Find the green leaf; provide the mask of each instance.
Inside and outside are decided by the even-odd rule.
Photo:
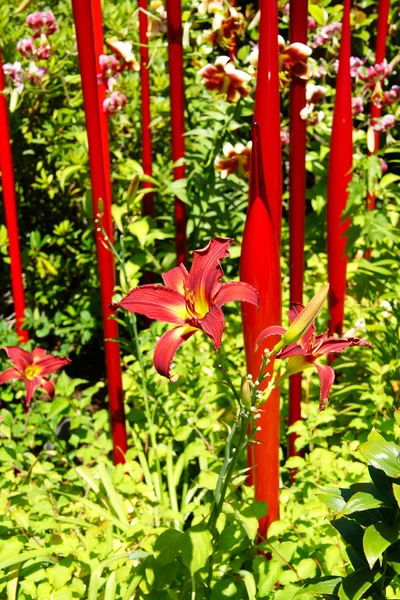
[[[203,525],[197,525],[186,530],[184,533],[181,546],[182,560],[183,564],[188,567],[192,575],[205,566],[208,558],[212,553],[212,536],[209,530]]]
[[[340,600],[360,600],[368,589],[382,577],[382,573],[378,571],[372,571],[366,567],[355,571],[346,577],[343,581],[339,589],[339,596]]]
[[[337,517],[338,518],[345,515],[349,515],[356,512],[360,511],[364,511],[377,508],[384,506],[384,501],[379,496],[364,492],[356,492],[345,505],[338,514]]]
[[[366,460],[375,467],[382,470],[390,477],[395,478],[400,476],[400,466],[398,459],[400,452],[400,447],[393,443],[387,442],[382,438],[382,440],[376,439],[371,439],[371,435],[366,443],[360,445],[359,450]]]
[[[328,594],[332,594],[337,593],[338,588],[342,581],[342,577],[324,577],[312,579],[304,584],[299,592],[295,594],[294,598],[300,598],[305,592],[310,593],[314,595]]]
[[[338,494],[330,493],[323,492],[317,495],[318,499],[324,503],[327,507],[337,513],[342,510],[346,503],[344,499],[340,494],[338,489]]]
[[[123,502],[122,498],[116,491],[106,467],[105,463],[99,463],[97,470],[105,489],[110,502],[111,506],[120,520],[124,525],[129,526],[127,515]]]
[[[393,483],[393,493],[397,503],[400,508],[400,485]]]
[[[370,568],[372,569],[378,559],[382,557],[382,554],[389,546],[397,541],[399,537],[399,526],[392,526],[384,522],[380,522],[369,526],[365,531],[363,542],[364,551]]]
[[[174,560],[179,552],[183,534],[175,529],[168,529],[163,531],[156,540],[153,547],[155,560],[160,565],[164,565]]]
[[[256,592],[257,592],[255,580],[253,574],[248,571],[244,570],[240,570],[239,573],[242,577],[245,585],[248,597],[249,600],[256,600]]]
[[[317,24],[322,26],[325,24],[326,18],[324,9],[320,6],[316,4],[312,4],[310,3],[308,7],[309,12],[312,17],[314,18],[317,23]]]
[[[364,529],[355,521],[342,516],[341,518],[332,522],[332,526],[338,531],[343,538],[346,544],[353,550],[354,556],[355,557],[349,556],[354,568],[357,569],[368,565],[365,555],[362,543],[364,533]]]
[[[68,166],[60,171],[57,175],[61,190],[64,191],[66,182],[73,174],[83,170],[83,166],[80,164],[78,165],[72,165]]]
[[[391,553],[387,553],[386,556],[387,563],[392,567],[397,574],[400,574],[400,552],[395,552]]]
[[[380,187],[384,188],[400,180],[400,176],[393,173],[386,173],[382,178],[379,183]]]
[[[116,578],[114,570],[109,577],[108,579],[105,587],[104,600],[115,600],[116,596]]]

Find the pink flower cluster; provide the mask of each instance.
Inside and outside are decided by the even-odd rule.
[[[105,113],[109,115],[114,114],[122,109],[127,104],[127,98],[122,92],[115,90],[115,86],[117,85],[120,73],[129,70],[138,70],[139,66],[132,52],[132,42],[120,42],[115,38],[107,39],[107,44],[114,52],[114,54],[108,55],[100,55],[99,59],[100,71],[98,75],[98,84],[106,83],[108,96],[103,103],[103,109]]]
[[[4,76],[9,79],[20,95],[27,80],[34,85],[40,85],[43,79],[48,73],[47,68],[39,66],[33,61],[31,61],[28,67],[24,69],[19,61],[12,63],[6,63],[2,65]]]
[[[350,59],[350,73],[352,77],[356,77],[359,76],[359,69],[365,65],[366,59],[362,59],[358,57],[351,56]],[[339,67],[339,60],[336,60],[333,64],[333,69],[337,74]]]
[[[31,37],[22,39],[17,43],[17,49],[21,54],[24,57],[28,59],[47,60],[51,54],[51,46],[48,37],[53,34],[59,29],[55,22],[55,17],[51,11],[42,11],[40,12],[31,13],[26,20],[27,25],[33,30]]]
[[[400,99],[400,86],[394,85],[392,88],[384,92],[381,90],[375,90],[372,96],[373,104],[379,108],[381,108],[391,105]]]
[[[360,97],[353,97],[352,100],[352,112],[353,116],[356,116],[363,113],[364,112],[363,99]]]
[[[32,13],[26,18],[26,23],[33,31],[33,37],[38,37],[42,34],[49,36],[55,33],[59,28],[56,24],[54,14],[50,11],[42,11],[38,12]]]
[[[385,114],[382,118],[374,120],[371,124],[373,130],[377,133],[382,133],[387,131],[393,128],[396,124],[396,117],[392,114]]]
[[[383,80],[391,74],[392,70],[392,66],[385,61],[384,62],[375,64],[368,67],[362,67],[358,69],[357,75],[360,80],[365,82],[368,87],[372,87]]]
[[[321,28],[315,35],[310,45],[314,48],[316,48],[323,45],[334,37],[341,32],[342,24],[339,22],[334,22]]]
[[[127,99],[125,95],[121,92],[117,91],[113,91],[103,102],[103,109],[106,114],[110,115],[114,114],[122,109],[127,103]]]

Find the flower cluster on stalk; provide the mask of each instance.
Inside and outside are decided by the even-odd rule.
[[[41,85],[48,73],[47,67],[37,65],[37,61],[44,61],[49,59],[52,53],[52,49],[49,37],[55,33],[59,28],[55,21],[55,15],[50,11],[41,11],[29,14],[26,19],[26,23],[32,31],[31,37],[19,40],[16,47],[21,56],[30,61],[27,67],[23,67],[20,61],[16,61],[13,63],[6,63],[2,65],[4,75],[7,81],[10,82],[11,94],[11,111],[15,108],[19,96],[22,92],[26,83],[28,82],[36,86]]]
[[[98,83],[106,85],[107,96],[103,103],[103,110],[106,114],[111,115],[121,110],[127,104],[127,98],[120,90],[116,89],[118,87],[120,74],[126,70],[135,71],[139,70],[139,66],[132,52],[132,42],[121,42],[116,38],[106,39],[108,47],[115,53],[108,55],[102,54],[99,58],[99,63],[100,71],[98,75]]]

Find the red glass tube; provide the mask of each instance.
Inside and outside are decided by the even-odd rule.
[[[11,145],[8,118],[7,100],[4,91],[5,86],[4,77],[2,66],[2,54],[0,48],[0,166],[6,225],[8,234],[12,293],[13,295],[16,318],[16,328],[20,342],[28,342],[28,332],[22,328],[24,319],[25,301],[18,227],[16,197]]]
[[[262,329],[270,325],[281,323],[281,301],[280,254],[282,207],[282,160],[281,153],[278,30],[277,4],[275,0],[260,0],[259,56],[255,106],[255,121],[259,124],[253,130],[253,171],[250,189],[250,197],[242,248],[241,269],[242,279],[254,285],[260,293],[260,312],[250,313],[244,303],[242,313],[247,365],[249,373],[256,377],[260,365],[262,348],[254,354],[254,341]],[[280,395],[278,389],[273,391],[257,422],[261,429],[257,435],[258,444],[250,449],[248,460],[251,469],[250,483],[254,483],[256,498],[268,504],[268,514],[259,522],[259,536],[265,538],[269,524],[279,518],[279,461],[280,439]],[[268,348],[277,341],[272,338],[268,338]]]
[[[277,0],[260,0],[261,13],[259,37],[259,56],[257,82],[255,102],[255,119],[259,125],[262,152],[267,195],[277,239],[280,247],[281,239],[282,199],[282,160],[280,130],[280,100],[279,77],[278,26]]]
[[[348,195],[347,188],[351,179],[353,146],[352,141],[352,86],[350,70],[351,41],[350,16],[351,0],[344,0],[344,9],[341,42],[339,57],[339,67],[336,80],[336,91],[329,159],[327,197],[327,241],[328,263],[328,280],[330,284],[328,299],[330,316],[329,327],[330,333],[342,334],[346,288],[346,277],[347,257],[345,253],[346,240],[345,236],[349,223],[349,219],[342,223],[342,214],[346,206]]]
[[[279,341],[274,337],[268,338],[268,344],[263,344],[257,352],[254,351],[256,339],[261,331],[266,327],[273,324],[279,324],[281,315],[281,289],[280,252],[264,178],[259,125],[253,124],[253,140],[252,163],[250,178],[249,202],[243,239],[240,270],[241,280],[251,284],[258,290],[260,297],[260,310],[256,311],[251,305],[242,302],[242,316],[247,369],[255,381],[259,372],[264,348],[269,347]],[[257,426],[261,427],[256,436],[257,443],[250,448],[249,457],[249,465],[251,469],[250,483],[254,484],[256,498],[268,504],[268,514],[260,520],[259,531],[260,538],[265,539],[269,524],[279,517],[279,469],[280,423],[279,391],[275,389],[262,408],[261,416],[257,421]],[[269,367],[272,373],[273,362]]]
[[[89,150],[89,157],[94,217],[101,213],[101,223],[108,236],[112,239],[110,166],[109,159],[107,119],[101,107],[105,96],[105,87],[97,83],[97,74],[99,70],[99,56],[103,51],[100,0],[72,0],[82,84]],[[126,462],[124,456],[127,449],[127,444],[119,348],[117,323],[111,316],[109,305],[112,299],[115,275],[115,267],[112,253],[105,247],[101,232],[96,229],[96,240],[104,334],[105,353],[114,459],[115,464]]]
[[[386,52],[386,44],[388,29],[388,25],[390,6],[390,0],[379,0],[378,13],[377,27],[376,48],[375,63],[381,63],[384,61]],[[380,118],[381,113],[381,109],[377,107],[373,102],[371,105],[371,119],[374,121]],[[370,211],[375,208],[375,198],[373,194],[368,194],[367,207]],[[376,131],[374,137],[374,151],[376,152],[379,148],[380,134]],[[372,155],[370,151],[368,155]]]
[[[300,117],[300,111],[306,106],[306,80],[293,76],[290,85],[289,111],[290,115],[290,160],[289,183],[290,197],[289,210],[290,252],[290,304],[303,301],[304,255],[305,229],[306,195],[306,121]],[[290,43],[299,42],[307,44],[308,14],[308,0],[298,0],[290,2]],[[301,373],[290,377],[289,402],[289,426],[301,419],[302,379]],[[297,436],[293,433],[289,435],[288,453],[291,457],[296,454],[294,445]]]
[[[147,31],[148,27],[147,8],[147,0],[139,0],[139,25],[140,47],[140,65],[141,87],[142,93],[141,97],[142,119],[142,163],[144,174],[152,178],[152,145],[150,124],[151,120],[150,99],[149,54]],[[153,193],[148,193],[144,195],[143,204],[143,215],[147,215],[154,218],[155,214],[154,199]],[[143,187],[149,189],[153,187],[150,181],[143,181]]]
[[[181,0],[166,0],[169,68],[171,113],[172,157],[174,164],[185,157],[185,145],[184,134],[185,130],[184,113],[184,82],[183,61]],[[175,198],[175,219],[177,264],[186,262],[187,255],[186,226],[187,220],[185,203]],[[185,178],[185,164],[174,166],[174,177],[175,181]]]

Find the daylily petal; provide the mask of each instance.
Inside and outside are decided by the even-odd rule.
[[[46,356],[47,352],[46,350],[38,347],[35,347],[32,353],[33,361],[37,363],[37,359],[44,358],[42,357]]]
[[[214,300],[214,301],[217,306],[221,306],[227,303],[235,301],[248,302],[258,307],[259,303],[259,297],[258,293],[254,287],[244,282],[238,282],[234,281],[227,283],[221,284],[220,290]]]
[[[350,338],[338,338],[330,337],[323,341],[320,346],[316,348],[316,355],[326,355],[332,353],[339,353],[345,350],[349,347],[356,346],[372,347],[370,343],[363,339],[348,337]]]
[[[167,288],[161,285],[154,285],[148,284],[133,289],[118,303],[109,305],[111,309],[114,310],[119,307],[129,310],[131,312],[141,314],[149,318],[161,321],[178,324],[183,324],[188,316],[185,303],[185,297],[175,290]]]
[[[54,371],[59,369],[64,366],[71,363],[70,359],[66,358],[57,357],[57,356],[48,355],[43,358],[36,361],[35,364],[38,367],[40,367],[40,374],[39,372],[40,377],[43,377]]]
[[[172,269],[167,272],[162,274],[162,276],[165,286],[178,292],[183,295],[188,274],[186,267],[182,263],[179,266]]]
[[[32,355],[28,352],[19,347],[15,346],[9,347],[3,347],[8,357],[12,361],[14,365],[19,371],[23,372],[27,364],[28,365],[33,363]]]
[[[285,42],[284,38],[280,35],[278,35],[278,48],[280,53],[282,53],[284,51],[285,47]]]
[[[233,238],[213,238],[206,247],[193,253],[193,261],[188,278],[187,283],[189,291],[194,292],[194,296],[196,308],[200,314],[206,314],[217,292],[219,291],[220,283],[223,273],[220,263],[221,260],[229,255],[229,248]]]
[[[225,327],[225,323],[224,316],[222,309],[218,306],[214,304],[204,318],[199,321],[199,326],[213,342],[216,351],[221,345],[222,333]]]
[[[300,78],[301,79],[309,79],[310,77],[309,70],[307,64],[303,62],[299,62],[292,66],[290,72],[291,70],[291,74],[296,76]]]
[[[291,44],[286,48],[284,52],[285,58],[285,62],[289,62],[293,65],[305,60],[312,54],[312,49],[308,47],[308,46],[300,42],[296,42]]]
[[[55,397],[54,396],[55,390],[54,384],[49,380],[43,377],[42,376],[40,384],[40,387],[44,389],[50,397],[51,398]]]
[[[307,361],[307,357],[300,355],[296,355],[298,356],[293,356],[289,358],[285,372],[279,378],[276,382],[274,387],[279,387],[287,378],[295,374],[303,371],[313,366],[313,363],[308,360]]]
[[[13,368],[9,368],[0,374],[0,384],[2,384],[9,381],[17,379],[21,379],[23,377],[22,375],[17,369]]]
[[[286,332],[286,331],[283,327],[279,326],[270,326],[263,330],[256,340],[255,351],[256,351],[261,343],[268,337],[272,335],[279,335],[283,336]]]
[[[296,344],[290,344],[277,353],[276,358],[280,359],[281,360],[294,356],[302,355],[303,356],[307,356],[307,353],[300,345]]]
[[[166,332],[159,340],[155,348],[153,359],[154,366],[159,374],[168,378],[174,382],[178,380],[178,375],[170,377],[170,367],[174,356],[179,347],[199,329],[186,325],[184,326],[180,326]]]
[[[327,407],[329,394],[335,378],[335,372],[330,366],[313,363],[316,369],[320,378],[320,402],[319,406],[320,410],[324,410]]]
[[[26,412],[30,404],[33,397],[35,391],[41,384],[41,382],[40,377],[33,377],[35,378],[31,379],[24,378],[24,382],[26,391],[26,396],[24,401],[24,405],[25,411]]]

